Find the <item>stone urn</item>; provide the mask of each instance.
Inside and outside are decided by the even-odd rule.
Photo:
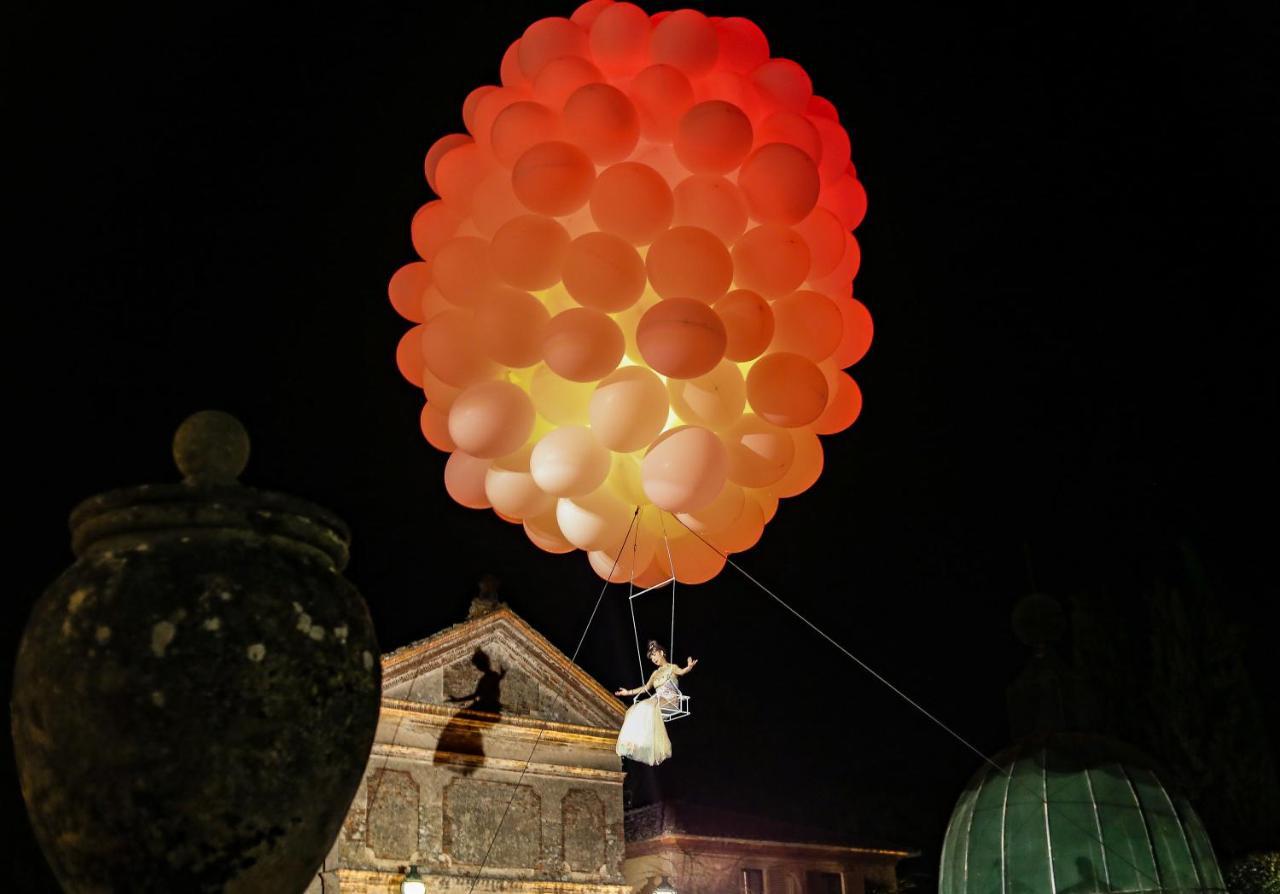
[[[349,535],[343,523],[329,512],[290,496],[243,487],[236,481],[249,456],[248,436],[235,418],[209,410],[185,420],[174,439],[174,456],[185,482],[123,489],[88,499],[73,511],[70,522],[75,561],[36,602],[18,651],[11,708],[12,731],[21,787],[37,838],[62,887],[69,892],[152,891],[301,892],[313,878],[338,833],[368,760],[380,706],[380,660],[374,630],[363,597],[341,574],[348,558]]]

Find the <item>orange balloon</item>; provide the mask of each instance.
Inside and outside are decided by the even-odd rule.
[[[419,387],[423,386],[423,373],[425,366],[422,343],[425,326],[419,325],[405,332],[398,343],[396,355],[397,366],[403,377],[411,383]]]
[[[562,311],[550,320],[543,339],[543,353],[547,366],[559,376],[577,382],[593,382],[602,379],[616,368],[624,353],[624,337],[617,324],[607,315],[591,308],[579,307]]]
[[[714,547],[695,536],[688,536],[670,542],[670,555],[663,549],[656,550],[654,560],[665,577],[674,576],[681,584],[694,585],[709,581],[723,570],[727,560]]]
[[[495,157],[507,167],[513,166],[520,156],[535,145],[557,139],[559,119],[551,109],[540,103],[523,99],[505,107],[495,118],[491,129],[490,144]]]
[[[628,453],[644,449],[660,434],[667,421],[669,406],[667,389],[660,378],[650,370],[639,366],[629,366],[618,369],[600,382],[591,398],[589,409],[592,430],[603,445],[614,451]]]
[[[544,304],[528,292],[499,286],[479,300],[475,310],[476,331],[480,343],[487,356],[502,365],[518,369],[531,366],[542,359],[542,340],[551,317]]]
[[[530,382],[530,393],[538,414],[556,426],[574,425],[586,425],[589,420],[589,403],[594,390],[594,384],[576,382],[560,377],[544,364],[536,368]]]
[[[688,298],[671,298],[657,303],[641,317],[636,329],[636,337],[638,348],[645,362],[658,373],[673,378],[687,379],[703,375],[715,367],[724,355],[726,340],[725,328],[716,312],[702,302]]]
[[[455,400],[449,412],[449,435],[462,451],[479,458],[492,459],[508,455],[521,447],[532,433],[534,422],[534,406],[524,390],[512,383],[498,380],[476,383],[466,388]]]
[[[501,89],[493,85],[483,85],[472,90],[464,100],[462,108],[462,116],[466,129],[474,136],[476,132],[476,115],[477,107],[483,98]]]
[[[500,64],[500,79],[503,86],[512,88],[529,87],[529,80],[520,68],[518,59],[519,43],[518,40],[511,43],[505,51]]]
[[[825,117],[810,117],[810,121],[818,130],[823,142],[823,150],[819,168],[820,177],[824,184],[832,183],[845,175],[850,163],[850,141],[847,131],[835,120]]]
[[[848,294],[853,280],[860,265],[860,248],[855,238],[850,234],[845,234],[845,251],[840,261],[831,273],[821,277],[811,276],[809,280],[809,288],[829,294]]]
[[[471,307],[483,296],[498,286],[499,282],[490,265],[489,247],[485,240],[472,236],[457,236],[440,246],[433,261],[432,272],[434,285],[445,299],[458,307]]]
[[[843,319],[842,339],[833,356],[834,365],[840,368],[846,368],[858,362],[865,355],[871,344],[873,335],[873,323],[870,315],[863,303],[851,298],[834,300]]]
[[[862,395],[856,383],[847,373],[836,370],[830,370],[824,367],[823,371],[827,378],[830,395],[828,404],[823,413],[811,426],[817,434],[826,435],[835,434],[850,427],[860,414],[862,406]]]
[[[789,469],[794,459],[795,451],[794,441],[786,430],[773,425],[749,412],[738,420],[723,433],[728,459],[728,479],[744,487],[755,489],[768,487],[781,479]]]
[[[641,583],[642,576],[655,564],[652,543],[642,540],[636,542],[633,535],[621,549],[612,551],[606,550],[592,551],[588,552],[588,560],[592,568],[601,579],[616,583],[625,583],[632,580],[636,588],[643,589],[663,581],[660,570],[650,575],[654,583]]]
[[[674,223],[679,226],[694,226],[709,231],[726,244],[732,244],[744,233],[748,220],[747,206],[737,187],[725,178],[712,174],[696,174],[685,179],[677,185],[673,193],[675,211]]]
[[[509,172],[499,169],[494,171],[476,186],[469,224],[482,236],[491,238],[493,233],[503,225],[511,220],[529,212],[516,197],[511,184]]]
[[[841,342],[843,319],[840,311],[833,300],[817,292],[801,290],[776,300],[772,306],[775,323],[775,334],[769,349],[773,352],[792,352],[818,362],[830,356]]]
[[[741,17],[728,17],[715,22],[719,45],[718,63],[729,70],[742,74],[750,73],[769,58],[769,46],[767,38],[757,25],[749,20]]]
[[[591,215],[600,229],[637,245],[648,244],[665,231],[671,222],[674,210],[672,195],[666,180],[649,166],[634,162],[623,162],[605,169],[596,180],[590,201]]]
[[[759,504],[752,499],[744,497],[742,509],[738,516],[728,526],[708,536],[709,540],[723,552],[732,554],[745,551],[755,545],[762,535],[765,524],[764,513]]]
[[[646,257],[646,267],[651,286],[662,298],[693,298],[710,304],[726,293],[734,278],[734,261],[722,241],[709,231],[697,227],[681,226],[672,228],[658,237],[650,247]]]
[[[601,82],[604,76],[595,65],[585,59],[573,56],[566,56],[553,60],[542,68],[533,85],[534,97],[554,111],[560,111],[569,97],[578,89],[587,84]]]
[[[420,428],[428,443],[435,448],[444,452],[452,452],[458,448],[448,434],[448,417],[447,412],[443,412],[434,405],[429,402],[424,405],[420,415]]]
[[[810,98],[808,106],[806,108],[806,114],[816,117],[824,117],[834,121],[839,121],[839,117],[838,112],[833,104],[828,100],[819,96],[815,95]]]
[[[731,103],[719,100],[712,100],[696,104],[680,119],[674,141],[676,155],[687,169],[696,173],[725,173],[738,167],[746,157],[751,148],[753,137],[751,122],[743,111]]]
[[[779,498],[768,488],[747,490],[748,497],[760,507],[766,524],[772,521],[775,516],[779,506]]]
[[[420,258],[431,261],[439,247],[453,237],[462,223],[462,218],[451,210],[440,200],[434,200],[422,206],[411,221],[411,236],[414,248]]]
[[[728,459],[724,445],[713,432],[697,426],[681,426],[662,434],[648,450],[642,463],[642,477],[644,492],[655,505],[669,512],[695,512],[709,505],[719,493],[726,480]]]
[[[700,101],[718,100],[727,102],[741,109],[754,123],[761,115],[761,100],[758,92],[749,79],[738,73],[716,70],[700,79],[695,88],[696,98]]]
[[[821,204],[831,210],[837,217],[845,230],[853,230],[860,224],[867,210],[867,200],[865,190],[859,181],[850,174],[838,178],[831,183],[824,185],[821,196]]]
[[[567,99],[563,111],[564,133],[569,140],[584,149],[596,164],[609,164],[626,158],[636,146],[640,130],[638,114],[631,102],[623,92],[609,84],[595,83],[582,86]]]
[[[448,134],[438,139],[429,149],[424,160],[424,171],[427,182],[432,191],[439,195],[439,191],[436,181],[436,173],[440,160],[449,152],[456,147],[474,142],[473,138],[466,134]]]
[[[775,327],[772,310],[768,302],[756,293],[745,289],[738,289],[730,292],[715,302],[714,308],[721,319],[726,331],[726,341],[725,356],[731,360],[741,362],[752,360],[764,352],[772,339]]]
[[[738,178],[738,183],[753,218],[760,221],[790,224],[803,220],[813,209],[818,199],[820,188],[818,169],[813,160],[803,149],[788,143],[775,142],[764,145],[754,151],[742,165]]]
[[[716,497],[706,506],[695,512],[681,513],[676,516],[684,525],[694,532],[706,536],[724,530],[734,523],[741,513],[746,503],[743,488],[731,482],[726,482]]]
[[[521,69],[527,78],[535,78],[545,65],[558,57],[565,56],[587,57],[589,53],[586,36],[582,28],[567,19],[558,17],[548,17],[535,22],[528,27],[520,38],[518,49],[518,58]]]
[[[650,38],[650,56],[655,62],[669,64],[693,77],[708,72],[715,63],[719,48],[719,42],[714,25],[702,13],[689,9],[682,9],[671,13],[657,21]]]
[[[552,554],[563,554],[575,551],[575,547],[565,539],[559,528],[554,507],[536,517],[525,517],[523,525],[526,534],[533,543],[541,549]]]
[[[805,281],[809,270],[810,258],[808,246],[800,235],[790,228],[774,223],[767,223],[751,229],[734,245],[732,255],[734,280],[737,286],[757,292],[767,298],[779,297],[795,290]]]
[[[795,231],[801,235],[810,251],[810,277],[821,277],[831,272],[842,259],[846,246],[846,231],[837,217],[825,208],[818,206],[806,218],[794,227]]]
[[[764,62],[751,73],[753,83],[763,96],[779,107],[792,112],[803,113],[806,109],[812,94],[812,84],[808,75],[800,65],[788,59],[776,58]]]
[[[455,399],[461,392],[461,388],[445,384],[428,369],[424,367],[422,374],[422,389],[429,404],[446,417],[445,426],[447,431],[447,413]]]
[[[472,142],[458,145],[442,156],[435,167],[436,192],[462,214],[470,214],[474,189],[492,170],[493,163],[479,146]]]
[[[614,0],[586,0],[571,14],[570,21],[589,32],[594,23],[603,12],[615,5]]]
[[[770,490],[779,497],[784,498],[795,496],[803,492],[813,485],[820,476],[824,463],[822,446],[819,438],[811,430],[800,428],[791,431],[796,447],[795,458],[790,468],[780,481],[771,486]]]
[[[569,248],[570,239],[565,229],[553,219],[539,215],[526,214],[508,221],[494,233],[489,249],[489,259],[492,269],[511,286],[531,291],[549,288],[559,282]]]
[[[388,285],[388,294],[393,307],[400,316],[414,322],[424,322],[423,301],[425,293],[431,282],[429,265],[423,262],[412,262],[401,267],[393,275]]]
[[[646,277],[644,261],[630,243],[612,234],[600,232],[588,232],[576,238],[569,247],[563,269],[563,286],[575,300],[585,306],[612,313],[623,310],[635,304],[644,292]]]
[[[541,490],[558,497],[577,497],[586,495],[597,489],[605,480],[610,470],[610,454],[589,429],[579,426],[563,426],[548,433],[534,446],[530,459],[530,472]]]
[[[483,353],[472,315],[462,310],[450,309],[434,316],[422,328],[422,351],[427,369],[442,382],[456,388],[461,388],[475,381],[492,376],[497,370]]]
[[[820,160],[823,146],[821,136],[815,126],[802,114],[791,111],[778,111],[768,116],[755,134],[756,146],[762,146],[772,143],[783,143],[792,145],[804,151],[816,164]]]
[[[515,163],[512,173],[512,183],[517,198],[532,211],[553,216],[569,214],[583,205],[590,197],[595,177],[594,167],[590,159],[580,148],[566,142],[550,141],[533,146],[524,152]]]
[[[725,359],[708,373],[693,379],[670,379],[667,384],[671,408],[682,421],[689,424],[700,425],[717,431],[731,425],[741,417],[746,404],[746,391],[744,379],[736,364]]]
[[[454,451],[445,464],[444,479],[446,491],[453,500],[465,507],[475,509],[489,508],[490,504],[484,490],[485,479],[491,460],[473,457],[461,451]]]
[[[694,103],[694,93],[688,78],[674,66],[658,64],[645,68],[631,82],[629,94],[638,111],[642,134],[646,139],[658,141],[670,141],[681,119]]]
[[[753,365],[747,377],[747,399],[753,411],[764,420],[784,428],[795,428],[807,425],[819,417],[826,407],[828,396],[827,382],[821,371],[811,360],[794,353],[768,353]]]
[[[601,10],[589,27],[589,44],[592,56],[601,69],[612,75],[624,75],[634,73],[647,63],[651,27],[648,14],[636,5],[626,2],[610,3]]]

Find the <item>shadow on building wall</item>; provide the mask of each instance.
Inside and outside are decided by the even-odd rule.
[[[448,755],[463,754],[480,758],[484,756],[482,733],[485,721],[475,717],[455,717],[443,728],[437,747],[437,753],[433,760],[435,764],[451,764],[460,775],[471,775],[478,768],[478,764],[457,763]],[[448,696],[447,701],[456,704],[473,711],[495,714],[501,713],[501,685],[507,670],[494,670],[489,656],[478,647],[472,654],[471,663],[479,673],[473,692],[462,696]]]

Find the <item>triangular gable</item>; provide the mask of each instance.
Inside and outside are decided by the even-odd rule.
[[[501,713],[616,730],[625,711],[621,703],[605,688],[506,606],[382,656],[384,698],[461,708],[484,713]]]

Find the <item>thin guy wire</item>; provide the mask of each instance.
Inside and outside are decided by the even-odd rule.
[[[966,739],[914,700],[810,621],[748,572],[721,550],[687,525],[678,516],[673,516],[682,526],[725,560],[731,566],[843,654],[929,719],[1002,775],[1008,776],[1008,785],[1012,785],[1013,761],[1007,771]],[[1138,874],[1158,887],[1159,880],[1152,877],[1118,851],[1112,852]],[[1069,820],[1065,820],[1087,835],[1089,830]],[[1047,803],[1047,799],[1027,787],[1042,803]],[[1104,851],[1108,848],[1104,839],[1099,838],[1098,842]]]
[[[484,856],[468,889],[468,894],[472,894],[486,865],[512,804],[548,724],[550,720],[544,720],[520,774],[512,788],[512,793],[499,820]],[[637,507],[609,573],[605,580],[586,625],[583,630],[569,662],[576,664],[578,655],[595,618],[613,574],[634,528],[640,511]],[[567,691],[567,676],[565,690]]]

